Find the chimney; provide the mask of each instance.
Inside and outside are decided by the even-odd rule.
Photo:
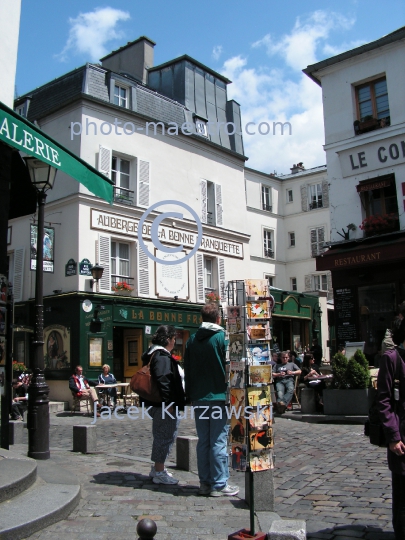
[[[128,74],[138,80],[145,84],[147,83],[147,69],[153,67],[154,57],[154,46],[157,44],[145,36],[142,36],[136,40],[129,43],[116,51],[112,52],[100,60],[103,67],[116,73]]]
[[[291,174],[295,174],[297,173],[305,170],[305,167],[303,166],[303,162],[298,162],[300,163],[294,164],[292,168],[290,168]]]

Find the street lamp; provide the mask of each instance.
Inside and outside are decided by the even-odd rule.
[[[28,415],[27,419],[28,435],[28,457],[40,460],[50,459],[49,442],[49,389],[44,376],[44,360],[43,311],[43,249],[44,227],[44,209],[46,198],[46,191],[52,189],[56,174],[56,169],[45,163],[33,157],[26,157],[25,159],[32,183],[37,190],[38,214],[37,246],[36,257],[35,304],[35,318],[32,366],[33,376],[28,389]]]
[[[90,286],[93,290],[94,282],[95,280],[98,285],[98,283],[101,278],[103,274],[104,268],[97,263],[93,266],[90,269],[92,275],[92,279],[90,281]]]

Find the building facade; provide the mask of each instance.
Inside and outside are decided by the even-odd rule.
[[[330,187],[330,204],[331,242],[329,250],[317,258],[317,271],[331,270],[334,289],[337,342],[364,341],[366,354],[371,364],[378,351],[386,329],[390,327],[399,303],[405,299],[404,259],[405,227],[405,112],[403,106],[403,94],[405,86],[405,74],[399,69],[405,50],[405,27],[378,40],[310,66],[303,71],[322,87],[324,108],[325,146]]]

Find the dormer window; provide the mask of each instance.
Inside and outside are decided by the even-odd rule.
[[[208,137],[207,121],[197,116],[195,116],[195,125],[196,133],[201,136]]]
[[[117,84],[115,84],[114,89],[114,104],[119,106],[121,107],[128,108],[129,103],[128,102],[128,90],[127,88]]]

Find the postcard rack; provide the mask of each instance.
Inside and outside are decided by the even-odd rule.
[[[271,309],[274,304],[274,300],[269,293],[267,280],[251,280],[228,281],[226,292],[226,326],[229,343],[228,351],[229,359],[229,395],[227,400],[230,412],[230,420],[229,441],[231,446],[232,468],[249,474],[250,504],[250,520],[251,534],[254,534],[254,473],[274,468],[273,449],[274,444],[273,429],[273,415],[270,385],[272,381],[270,358],[270,327]]]

